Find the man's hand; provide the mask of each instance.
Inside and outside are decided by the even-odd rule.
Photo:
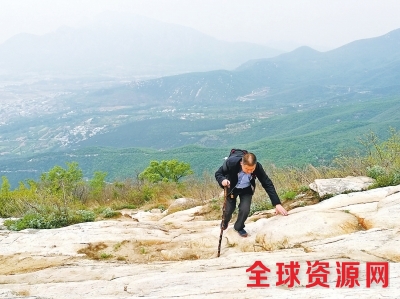
[[[227,187],[231,186],[230,185],[230,181],[226,179],[225,179],[221,182],[222,186]]]
[[[280,214],[284,216],[287,216],[288,214],[288,213],[283,207],[281,204],[277,204],[275,207],[275,214]]]

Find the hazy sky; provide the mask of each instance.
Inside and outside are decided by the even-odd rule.
[[[394,0],[0,0],[0,43],[20,32],[32,33],[41,35],[55,30],[62,25],[77,27],[89,22],[95,15],[107,10],[129,12],[153,18],[158,20],[187,26],[222,40],[233,41],[244,41],[283,47],[288,44],[287,49],[301,45],[307,45],[319,50],[326,50],[335,48],[355,40],[379,36],[392,30],[400,28],[400,0]]]

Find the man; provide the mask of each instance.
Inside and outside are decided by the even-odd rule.
[[[236,200],[238,195],[240,199],[239,211],[237,219],[234,225],[234,229],[243,237],[247,237],[247,233],[244,228],[245,226],[245,222],[249,214],[251,202],[255,189],[255,180],[257,177],[265,190],[275,208],[276,214],[287,216],[287,212],[282,206],[278,195],[272,182],[265,172],[261,164],[257,162],[256,156],[252,153],[247,153],[242,156],[231,156],[223,163],[226,164],[222,166],[215,172],[215,177],[221,187],[228,187],[228,196],[224,216],[224,220],[221,224],[221,228],[225,230],[228,226],[228,224],[236,207]]]

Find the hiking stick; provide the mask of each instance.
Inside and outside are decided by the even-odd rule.
[[[223,230],[224,230],[223,227],[225,215],[226,204],[227,200],[227,188],[225,185],[224,190],[224,201],[223,205],[222,220],[220,227],[221,227],[219,240],[218,251],[217,257],[221,256],[220,255],[221,243],[222,242]]]

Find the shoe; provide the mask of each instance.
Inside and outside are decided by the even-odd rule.
[[[247,232],[243,229],[242,229],[238,231],[237,231],[240,236],[243,237],[247,237],[248,236]]]
[[[228,227],[228,225],[223,224],[222,220],[221,222],[220,227],[222,230],[226,230]]]

